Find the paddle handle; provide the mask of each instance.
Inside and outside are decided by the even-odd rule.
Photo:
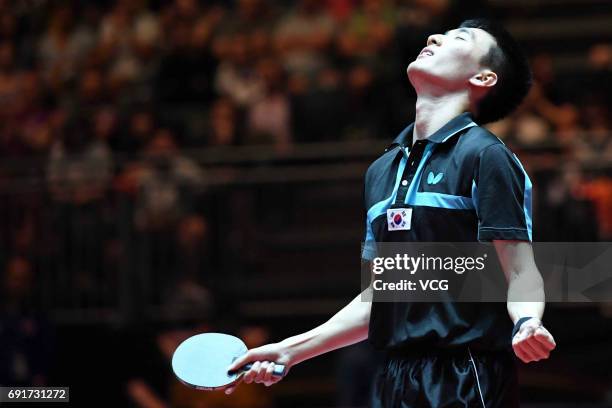
[[[285,373],[285,366],[281,364],[275,364],[273,372],[273,376],[280,377],[282,377]],[[241,368],[245,371],[251,369],[253,363],[249,363]]]

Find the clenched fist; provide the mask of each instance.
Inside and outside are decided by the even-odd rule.
[[[547,359],[550,355],[550,353],[556,346],[555,340],[548,330],[543,326],[541,321],[537,318],[532,318],[522,323],[518,331],[514,336],[512,340],[512,345],[514,352],[519,359],[526,363]]]

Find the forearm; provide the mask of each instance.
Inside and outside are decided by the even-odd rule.
[[[515,324],[521,317],[534,317],[541,319],[543,315],[545,304],[545,296],[543,279],[536,265],[531,246],[529,242],[515,241],[494,241],[501,265],[508,283],[507,302],[507,309],[511,319]]]
[[[356,297],[346,306],[326,322],[319,326],[307,332],[285,339],[281,343],[288,354],[293,365],[314,357],[367,339],[370,315],[371,303],[362,299],[363,292]]]
[[[522,317],[534,317],[541,319],[543,315],[545,306],[545,295],[543,281],[535,263],[527,262],[515,266],[509,273],[507,304],[507,309],[511,319],[514,324]]]

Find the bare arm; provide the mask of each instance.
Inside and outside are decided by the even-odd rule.
[[[512,340],[512,344],[516,355],[524,362],[538,361],[547,358],[556,345],[553,337],[543,325],[541,320],[544,312],[545,304],[545,297],[543,281],[534,259],[531,243],[524,241],[511,241],[499,240],[494,243],[500,262],[508,283],[508,295],[507,308],[511,320],[515,324],[522,318],[528,317],[531,319],[524,321]]]
[[[545,297],[543,285],[543,281],[534,259],[532,248],[530,243],[525,241],[493,241],[501,264],[508,283],[508,300],[507,307],[511,320],[515,323],[522,317],[528,316],[542,318],[545,306]]]
[[[285,365],[287,372],[290,367],[303,361],[317,356],[367,339],[371,306],[371,302],[365,299],[371,299],[370,286],[365,291],[356,296],[352,301],[327,321],[314,329],[298,335],[290,337],[278,343],[270,344],[250,350],[230,366],[228,370],[235,370],[250,362],[254,362],[252,368],[242,376],[242,380],[247,383],[255,382],[262,383],[268,386],[280,380],[280,378],[271,376],[274,368],[274,362]],[[233,392],[234,387],[225,391],[229,393]]]
[[[319,326],[309,331],[299,335],[288,338],[281,342],[283,346],[290,354],[292,364],[296,364],[306,360],[317,356],[367,339],[371,305],[371,303],[362,299],[362,294],[359,294],[347,305],[326,322]],[[366,291],[370,291],[369,287]]]

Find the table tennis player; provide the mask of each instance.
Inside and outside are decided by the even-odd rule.
[[[250,350],[228,369],[235,369],[249,362],[255,362],[242,381],[271,385],[281,379],[272,375],[273,361],[290,367],[321,354],[368,339],[374,347],[386,351],[386,364],[374,382],[372,407],[462,407],[519,408],[517,362],[529,363],[548,358],[555,345],[555,339],[541,323],[545,305],[542,279],[534,260],[532,248],[531,182],[518,159],[501,140],[481,126],[505,117],[519,105],[530,89],[532,80],[529,65],[518,44],[505,29],[493,21],[478,19],[464,21],[459,27],[428,37],[425,48],[407,68],[407,76],[417,94],[415,119],[368,169],[365,179],[366,234],[362,257],[366,262],[376,257],[376,242],[492,242],[508,283],[508,300],[525,291],[533,294],[529,302],[453,303],[365,302],[359,295],[325,323],[307,332]]]

